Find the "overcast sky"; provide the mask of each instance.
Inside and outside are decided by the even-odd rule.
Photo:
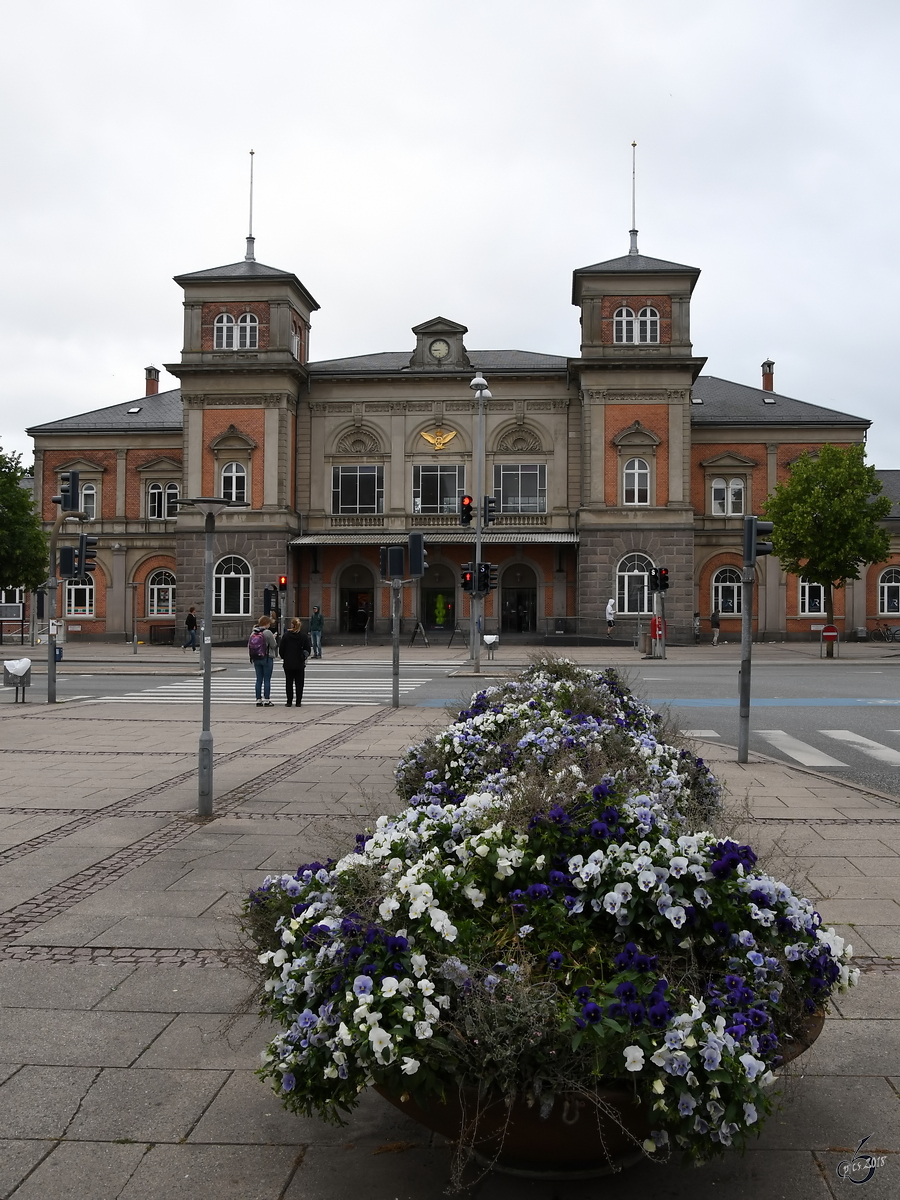
[[[296,272],[321,305],[310,337],[312,359],[412,348],[411,326],[439,314],[468,325],[469,349],[514,348],[572,355],[578,353],[578,313],[570,304],[572,269],[624,253],[629,242],[632,139],[637,141],[640,251],[702,268],[693,303],[693,342],[711,374],[758,386],[762,359],[774,358],[777,391],[872,419],[870,458],[879,468],[900,468],[900,426],[897,419],[898,113],[900,7],[895,0],[752,0],[640,0],[457,0],[452,4],[420,0],[255,0],[45,0],[40,4],[4,4],[0,62],[3,268],[0,290],[0,438],[3,448],[31,452],[23,427],[142,395],[144,366],[177,362],[181,347],[181,293],[171,276],[242,259],[246,234],[248,150],[256,150],[255,234],[259,261]],[[164,371],[161,387],[178,386]]]

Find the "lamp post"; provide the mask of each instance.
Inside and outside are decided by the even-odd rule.
[[[479,370],[469,386],[475,392],[478,407],[475,458],[475,486],[474,490],[475,504],[475,576],[476,588],[478,583],[478,565],[481,561],[482,553],[482,530],[484,499],[484,399],[491,399],[491,393],[483,375]],[[483,604],[483,594],[479,591],[471,593],[470,607],[471,615],[471,655],[474,673],[480,673],[481,643]]]
[[[202,728],[199,739],[198,762],[198,816],[211,817],[213,810],[213,736],[211,730],[211,663],[213,595],[214,538],[217,515],[224,509],[231,506],[231,502],[223,498],[211,497],[198,497],[180,501],[178,506],[191,506],[204,516],[205,545],[204,612],[201,642],[201,667],[203,675],[202,698]]]

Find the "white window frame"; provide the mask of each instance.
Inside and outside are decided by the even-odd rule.
[[[714,574],[712,582],[712,610],[718,609],[723,616],[739,616],[742,612],[742,583],[740,570],[733,567],[724,567],[717,570]]]
[[[622,486],[623,504],[627,506],[650,506],[651,476],[650,462],[641,457],[633,457],[626,460],[623,469]],[[644,500],[640,498],[642,493],[646,496]],[[632,493],[632,499],[627,498]]]
[[[900,612],[900,569],[893,567],[883,570],[879,578],[879,615],[886,616],[897,616]]]
[[[7,587],[9,588],[0,587],[0,604],[15,604],[24,603],[24,588]]]
[[[640,310],[638,317],[638,339],[640,343],[659,343],[659,312],[651,306],[646,306]]]
[[[214,616],[251,616],[252,588],[252,571],[249,563],[240,556],[228,555],[217,561],[214,570]],[[226,581],[235,579],[241,580],[236,599],[234,587],[226,587]],[[237,608],[226,608],[226,604],[232,604],[237,599]],[[234,569],[238,564],[246,570]]]
[[[736,516],[743,515],[745,510],[744,498],[745,498],[746,483],[744,477],[732,477],[728,479],[720,476],[712,479],[711,486],[710,512],[714,515],[723,516]]]
[[[799,578],[798,596],[799,616],[822,617],[825,613],[825,595],[823,585],[808,580],[804,577]],[[815,602],[817,598],[819,607],[811,607]]]
[[[163,519],[163,513],[164,493],[162,485],[157,482],[153,482],[148,486],[147,503],[147,511],[148,519],[155,520],[159,520]]]
[[[241,350],[258,349],[258,335],[259,323],[257,317],[251,313],[243,313],[239,319],[237,325],[237,348]]]
[[[93,578],[89,576],[81,578],[70,578],[66,580],[65,599],[65,614],[66,618],[75,617],[93,618],[95,614],[95,597],[96,591]],[[84,599],[82,604],[76,603],[76,593],[84,591]]]
[[[413,465],[412,501],[414,513],[458,513],[460,499],[465,493],[465,465],[461,463],[429,463]],[[422,505],[422,472],[428,475],[435,475],[438,480],[438,500],[436,504]],[[441,479],[445,477],[449,481],[454,470],[456,474],[455,496],[441,496]]]
[[[165,519],[170,520],[176,519],[178,515],[178,502],[180,498],[180,488],[178,483],[170,482],[165,485],[164,494],[164,505]]]
[[[633,344],[635,340],[635,313],[630,307],[622,306],[616,310],[614,318],[614,342],[618,344]]]
[[[649,574],[654,565],[649,557],[639,552],[633,552],[621,558],[616,571],[617,612],[623,615],[643,615],[652,613],[652,594],[649,588]],[[636,592],[639,603],[635,606]]]
[[[214,325],[214,350],[233,350],[235,343],[235,320],[229,313],[221,313],[216,319]]]
[[[97,511],[98,487],[92,482],[85,482],[81,487],[80,509],[87,514],[86,519],[93,521],[97,519]]]
[[[494,484],[493,493],[497,503],[497,510],[502,513],[547,513],[547,469],[545,464],[494,464]],[[536,478],[536,495],[523,497],[522,492],[523,473],[526,478]]]
[[[175,574],[166,569],[157,569],[148,575],[147,586],[147,613],[148,617],[171,616],[176,615],[176,579]]]
[[[382,514],[384,510],[384,467],[380,464],[358,463],[360,464],[340,464],[332,466],[332,513],[348,515],[373,515]],[[361,503],[359,499],[359,483],[361,477],[374,478],[374,504]],[[342,503],[342,497],[344,491],[343,484],[344,480],[351,480],[355,475],[356,481],[356,503]]]
[[[220,475],[221,481],[221,494],[223,498],[229,500],[233,503],[246,503],[248,491],[248,474],[246,466],[242,462],[231,460],[222,466]]]

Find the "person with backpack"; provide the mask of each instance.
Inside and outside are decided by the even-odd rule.
[[[300,619],[295,617],[291,621],[289,629],[284,633],[279,646],[279,653],[283,663],[286,692],[286,706],[291,707],[296,692],[296,706],[301,706],[304,687],[306,661],[311,652],[311,643],[309,635],[302,631]]]
[[[251,633],[248,643],[248,653],[256,673],[255,685],[257,706],[273,706],[270,698],[271,678],[277,650],[276,640],[269,627],[271,623],[270,617],[264,615],[259,617]]]
[[[308,626],[312,647],[312,657],[321,659],[322,655],[322,634],[324,622],[319,606],[314,606],[309,622]]]

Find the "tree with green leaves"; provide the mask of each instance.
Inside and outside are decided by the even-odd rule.
[[[46,581],[49,567],[48,538],[42,528],[40,516],[35,509],[31,491],[21,485],[27,473],[21,464],[21,454],[0,451],[0,587],[34,590]]]
[[[805,451],[792,466],[788,480],[778,484],[763,506],[764,516],[775,524],[772,539],[775,553],[785,571],[823,586],[827,622],[834,622],[833,591],[844,587],[847,580],[859,580],[861,567],[884,561],[888,555],[891,535],[879,523],[891,513],[892,501],[881,494],[882,486],[874,467],[865,463],[865,446],[861,443],[843,447],[825,444],[816,456]],[[829,658],[833,653],[833,644],[828,645]]]

